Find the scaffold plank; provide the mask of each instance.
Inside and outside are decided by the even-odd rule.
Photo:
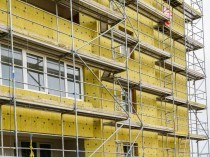
[[[83,116],[87,117],[104,119],[109,120],[114,120],[118,121],[127,120],[127,116],[125,113],[121,112],[112,111],[108,111],[97,108],[80,106],[81,105],[77,105],[77,112],[78,116]],[[23,100],[17,98],[16,101],[17,106],[20,107],[29,107],[30,105],[30,108],[40,110],[45,110],[53,112],[58,112],[64,114],[69,114],[74,115],[75,113],[75,107],[73,104],[70,106],[65,106],[48,104]],[[9,101],[10,103],[11,98],[7,97],[0,96],[0,105],[10,105]]]
[[[186,68],[183,66],[177,63],[173,62],[170,61],[170,60],[167,60],[163,61],[156,61],[155,64],[169,70],[172,70],[173,67],[173,72],[178,73],[182,75],[187,77],[189,81],[190,80],[200,80],[205,78],[205,74],[202,73],[192,69]]]
[[[105,72],[102,77],[102,80],[105,81],[112,83],[113,83],[115,79],[116,81],[116,83],[124,87],[127,87],[129,82],[129,84],[130,88],[141,91],[151,94],[163,97],[168,96],[170,96],[172,93],[172,91],[166,88],[160,87],[155,85],[149,84],[145,82],[139,82],[131,80],[126,80],[128,79],[119,76],[114,78],[112,74],[111,76],[110,74]]]
[[[20,33],[13,32],[14,44],[14,46],[17,46],[25,49],[27,44],[27,49],[33,50],[34,51],[44,53],[58,57],[68,53],[72,54],[71,50],[67,48],[62,48],[64,47],[59,46],[59,44],[50,42],[44,42],[31,37],[19,34]],[[114,73],[118,73],[122,72],[126,70],[124,64],[114,60],[106,58],[106,57],[99,56],[92,53],[88,53],[83,51],[78,51],[77,53],[87,65],[106,71],[112,72]],[[6,44],[7,44],[9,40],[7,37],[3,37],[5,38],[0,39],[0,42]],[[77,57],[79,56],[76,56],[76,60],[77,64],[85,64]],[[1,29],[0,35],[6,32],[7,32],[6,29]]]
[[[136,11],[137,11],[137,5],[138,5],[138,9],[140,13],[141,14],[154,21],[158,23],[162,23],[170,20],[168,16],[166,15],[161,11],[150,5],[143,1],[138,1],[138,4],[136,2],[135,0],[135,2],[130,4],[128,7]]]
[[[204,140],[208,140],[208,136],[204,135],[192,134],[191,133],[189,137],[191,138],[189,139],[195,140],[199,140],[197,141]]]
[[[187,50],[188,51],[198,50],[204,48],[204,45],[200,42],[188,36],[185,37]],[[184,41],[179,41],[182,42]]]
[[[163,126],[148,124],[143,124],[139,122],[130,122],[130,124],[128,120],[125,121],[123,121],[117,122],[117,125],[123,125],[123,128],[127,128],[131,127],[131,129],[141,130],[142,129],[143,131],[156,132],[162,134],[172,133],[173,132],[173,128]],[[106,125],[111,126],[115,126],[115,123],[111,122],[107,122],[109,123],[103,123]]]
[[[192,69],[187,69],[187,73],[189,81],[190,80],[198,80],[205,79],[206,78],[205,73],[204,75],[202,70],[202,73]]]
[[[0,93],[1,141],[1,156],[14,155],[19,156],[30,151],[32,156],[41,156],[42,149],[49,156],[96,156],[172,156],[209,155],[208,144],[209,135],[208,130],[208,121],[206,96],[205,55],[199,57],[199,72],[197,71],[198,63],[187,66],[185,52],[200,50],[191,57],[196,60],[196,54],[203,51],[204,43],[202,38],[204,33],[202,21],[203,16],[195,9],[183,2],[187,0],[101,0],[50,0],[46,2],[41,0],[2,0],[1,5],[1,22],[8,26],[5,31],[0,31],[1,59]],[[186,15],[186,21],[182,18],[172,16],[175,23],[171,28],[165,25],[169,22],[170,10],[179,17]],[[110,31],[102,36],[100,30],[118,28],[132,35],[127,35],[117,30]],[[196,4],[202,10],[203,4],[199,0],[195,3],[190,0],[192,5]],[[188,33],[184,33],[185,27],[183,22],[189,22],[186,27],[189,26]],[[167,52],[170,48],[167,43],[172,43],[173,52]],[[81,97],[75,99],[71,98],[75,93]],[[174,61],[168,63],[163,61],[170,58]],[[171,85],[170,81],[175,82],[175,91]],[[203,81],[203,90],[197,89]],[[114,55],[120,51],[120,55],[116,55],[116,61]],[[127,50],[135,54],[127,54]],[[203,101],[205,105],[196,102]],[[121,1],[120,5],[114,1]],[[163,76],[161,72],[169,74]],[[4,49],[5,43],[8,49]],[[190,96],[195,102],[191,102]],[[191,52],[186,54],[190,57]],[[154,24],[159,26],[154,28]],[[14,48],[14,53],[10,52]],[[125,103],[130,99],[130,103]]]
[[[177,6],[176,9],[182,13],[185,14],[185,15],[188,19],[192,21],[195,20],[200,19],[202,16],[202,14],[198,11],[185,2],[183,2],[182,5]]]
[[[169,103],[173,104],[173,103],[178,106],[185,107],[183,108],[188,108],[188,104],[189,106],[189,110],[204,110],[206,109],[206,105],[190,101],[188,102],[187,100],[175,97],[169,96],[168,97],[162,98],[157,98],[158,101],[168,102]]]
[[[190,135],[175,133],[176,134],[172,133],[174,134],[168,134],[169,136],[173,136],[174,137],[175,136],[179,138],[183,138],[187,139],[185,138],[192,140],[200,141],[204,140],[208,140],[208,136],[204,135],[194,134],[188,134]]]
[[[171,54],[168,52],[158,48],[147,43],[142,41],[140,41],[140,48],[142,52],[157,59],[162,60],[168,59],[171,58]]]
[[[201,12],[198,11],[191,6],[185,2],[182,1],[184,0],[171,0],[170,3],[170,5],[174,8],[175,8],[182,13],[185,14],[185,15],[190,21],[200,19],[202,16]],[[163,0],[166,2],[167,2],[167,0]]]
[[[118,12],[114,11],[111,9],[99,3],[92,0],[74,0],[73,3],[73,9],[79,12],[80,13],[82,13],[100,21],[105,22],[111,25],[113,25],[117,23],[121,20],[123,19],[123,14],[122,14]],[[61,0],[58,2],[64,5],[69,6],[69,1],[65,0]]]
[[[200,42],[197,40],[196,40],[189,36],[185,36],[184,33],[181,33],[172,28],[170,32],[170,26],[155,25],[157,26],[153,27],[158,31],[159,31],[165,34],[165,35],[170,36],[171,34],[172,39],[173,39],[178,42],[184,45],[186,45],[186,50],[189,51],[198,50],[204,48],[204,45]]]
[[[125,44],[126,38],[127,36],[127,41],[128,47],[133,48],[137,47],[135,48],[137,49],[134,50],[139,51],[139,47],[140,47],[140,51],[145,54],[155,58],[161,60],[167,59],[171,57],[171,54],[168,52],[154,46],[143,41],[139,41],[133,37],[127,34],[126,36],[125,33],[119,30],[114,29],[112,32],[113,33],[113,40],[121,44]],[[104,36],[108,38],[108,39],[112,39],[112,37],[111,32],[109,32],[104,35]],[[136,46],[138,43],[140,44],[138,45],[140,46]]]

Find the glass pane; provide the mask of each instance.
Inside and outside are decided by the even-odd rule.
[[[2,64],[2,76],[3,80],[1,81],[3,81],[3,85],[5,85],[9,86],[11,84],[8,84],[12,82],[8,81],[11,79],[11,71],[12,73],[11,69],[12,71],[11,67],[7,66],[9,65]]]
[[[2,45],[1,48],[1,56],[2,64],[1,62],[2,68],[2,79],[3,85],[12,86],[12,82],[9,81],[12,79],[12,69],[11,65],[12,61],[12,54],[10,48],[9,50],[7,46]],[[14,49],[14,55],[15,71],[15,75],[16,87],[19,88],[23,88],[23,73],[22,64],[23,66],[22,59],[22,54],[21,50],[17,49]]]
[[[28,88],[31,89],[40,91],[44,91],[44,69],[43,64],[44,66],[43,59],[42,57],[41,57],[29,54],[27,54],[27,66],[28,70],[27,74],[28,76]]]
[[[127,94],[128,94],[127,89],[123,89],[121,93],[122,99],[122,100],[121,104],[124,110],[122,111],[126,110],[124,111],[129,111],[129,108]]]
[[[57,76],[59,76],[59,68],[60,68],[61,76],[62,77],[64,77],[64,63],[62,62],[60,62],[60,67],[59,66],[59,61],[52,59],[48,58],[47,61],[47,73],[50,74]]]
[[[28,88],[31,89],[39,91],[44,91],[44,77],[43,73],[41,73],[34,71],[28,70]]]
[[[51,157],[51,150],[40,150],[40,157]],[[40,144],[40,148],[49,149],[51,149],[51,145],[47,144]]]
[[[44,71],[43,65],[44,63],[43,62],[43,58],[41,57],[29,54],[27,54],[27,67],[30,69],[32,69],[42,72]]]
[[[59,80],[59,61],[52,59],[48,58],[47,61],[47,65],[48,81],[48,93],[51,94],[60,96],[61,93],[61,96],[65,96],[65,85],[64,81],[65,83],[63,76],[64,78],[64,63],[62,62],[60,62],[60,67],[61,77]],[[60,90],[62,91],[64,92],[60,92]]]
[[[72,98],[74,98],[74,82],[73,82],[69,80],[68,81],[68,96]],[[77,99],[81,99],[81,94],[80,96],[81,92],[81,88],[80,83],[76,83],[75,86],[76,97]]]
[[[15,67],[15,73],[16,87],[19,88],[23,88],[23,70],[24,69]]]
[[[68,64],[67,68],[67,72],[68,84],[68,96],[74,98],[74,75],[73,66],[69,66]],[[81,82],[80,73],[80,68],[77,68],[76,66],[75,71],[75,80],[76,78],[75,89],[76,97],[77,99],[81,99],[81,84],[80,80]]]
[[[64,79],[61,79],[59,83],[59,77],[55,77],[55,76],[48,75],[48,86],[49,90],[48,88],[48,93],[51,94],[60,96],[60,91],[58,90],[65,91],[65,86]],[[64,96],[65,96],[65,92],[62,92],[61,95]],[[59,84],[61,84],[61,89],[59,88]]]
[[[2,46],[1,49],[1,58],[2,62],[11,63],[12,63],[12,55],[11,50],[6,47],[7,46]],[[14,61],[15,65],[21,66],[23,65],[22,62],[22,51],[18,49],[14,49]]]
[[[12,77],[12,70],[11,66],[10,66],[3,64],[2,65],[2,79],[3,77],[2,81],[3,85],[10,86],[12,86],[12,82],[10,81]],[[19,88],[23,88],[23,72],[22,68],[19,68],[15,67],[15,75],[16,87]]]
[[[73,80],[73,66],[68,65],[67,68],[67,74],[68,78],[72,78]],[[80,68],[75,67],[75,74],[76,80],[80,80]]]

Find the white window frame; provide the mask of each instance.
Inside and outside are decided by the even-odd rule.
[[[44,67],[46,70],[46,81],[47,89],[46,87],[47,91],[46,94],[54,96],[56,96],[60,97],[60,96],[52,94],[49,94],[48,91],[49,90],[48,87],[48,79],[47,66],[47,58],[53,59],[56,60],[58,60],[54,57],[53,57],[49,56],[51,57],[45,56],[45,62],[46,66]],[[64,92],[66,92],[66,88],[65,79],[66,81],[65,74],[66,73],[65,66],[65,62],[63,61],[62,60],[60,61],[64,63]],[[66,98],[66,93],[65,96],[61,96],[64,97]]]
[[[69,98],[68,97],[68,85],[67,72],[67,64],[68,63],[64,62],[64,73],[65,81],[64,79],[65,87],[65,97]]]
[[[24,72],[26,73],[24,73],[24,77],[26,80],[27,89],[26,87],[25,90],[26,90],[39,93],[46,94],[47,93],[46,90],[47,89],[45,83],[45,56],[41,54],[39,54],[29,50],[25,51],[27,50],[24,50],[25,62],[26,66],[25,70],[26,69]],[[44,68],[43,66],[44,70],[44,83],[45,89],[44,87],[45,90],[44,91],[40,91],[31,89],[28,88],[29,81],[28,83],[28,75],[27,70],[28,72],[27,63],[27,54],[30,54],[38,56],[43,58],[43,64]]]
[[[49,58],[57,60],[57,58],[49,56],[49,57],[45,55],[38,53],[37,53],[33,51],[28,51],[27,53],[42,57],[43,57],[44,65],[44,80],[45,90],[44,92],[40,91],[33,90],[29,89],[31,91],[43,93],[45,93],[49,95],[56,96],[58,95],[49,94],[48,93],[48,82],[47,65],[47,58]],[[64,61],[64,79],[65,97],[69,99],[75,99],[71,97],[68,97],[68,86],[67,81],[68,83],[67,78],[67,65],[69,65],[73,66],[73,63],[72,63],[65,61],[62,60],[63,63]],[[84,99],[84,91],[83,74],[83,67],[80,65],[76,64],[76,67],[80,69],[80,74],[81,90],[81,99],[76,99],[79,101],[83,101]],[[27,85],[28,83],[28,78],[27,80]],[[27,73],[27,70],[26,71]]]
[[[24,74],[27,74],[27,69],[28,71],[27,66],[27,55],[26,50],[22,49],[23,63],[23,75],[24,89],[28,89],[28,76]]]
[[[75,99],[77,100],[84,100],[84,89],[83,74],[83,67],[81,65],[77,65],[76,63],[75,67],[80,69],[80,76],[81,90],[81,99]],[[65,71],[66,77],[65,78],[66,82],[67,84],[68,83],[67,76],[67,65],[73,66],[73,63],[67,62],[66,63],[66,69],[65,67],[66,73]],[[75,98],[69,97],[68,96],[68,85],[66,84],[66,85],[67,93],[66,91],[67,96],[66,97],[70,99],[74,99]]]
[[[126,57],[126,53],[122,50],[122,48],[125,49],[127,47],[125,45],[121,45],[119,46],[120,52],[120,54]],[[127,50],[127,55],[130,55],[130,50],[131,50],[128,46],[127,48],[126,52]]]
[[[129,146],[130,148],[129,143],[130,142],[127,142],[123,143],[123,152],[124,154],[128,152],[124,152],[124,146],[128,147],[128,151],[130,149]],[[132,152],[131,156],[137,157],[135,155],[135,144],[137,143],[135,143],[132,148]]]
[[[44,83],[45,89],[45,93],[48,94],[48,83],[47,70],[47,58],[48,57],[44,56]]]
[[[21,89],[25,89],[25,84],[24,79],[25,75],[24,70],[24,57],[23,52],[24,54],[24,49],[20,48],[22,47],[16,46],[15,47],[15,48],[20,49],[22,54],[22,64],[23,62],[22,66],[23,72],[23,77],[22,75],[23,79],[23,83],[22,81],[23,85],[23,88],[18,88]],[[1,51],[2,45],[4,45],[8,46],[9,45],[5,44],[0,43],[0,85],[3,85],[3,81],[1,80],[3,80],[2,75],[2,68],[1,63],[2,65],[1,58]]]
[[[48,94],[48,85],[47,62],[47,58],[51,58],[57,60],[55,57],[53,57],[42,54],[29,50],[21,48],[17,46],[16,48],[21,49],[22,53],[23,71],[23,89],[26,90],[39,93],[46,94],[54,96],[56,96],[58,95]],[[30,54],[38,56],[43,58],[44,74],[44,82],[45,90],[43,91],[39,91],[31,89],[28,88],[28,84],[27,65],[27,54]],[[67,72],[67,65],[73,66],[73,63],[72,63],[65,61],[61,61],[64,62],[64,79],[65,97],[69,99],[75,99],[73,98],[68,96],[68,89]],[[83,101],[84,99],[84,89],[83,66],[76,64],[75,66],[80,69],[80,78],[81,98],[76,100],[80,101]],[[2,69],[0,65],[0,86],[1,85],[3,85],[2,80]],[[0,63],[1,65],[1,45],[3,44],[0,44]]]
[[[131,103],[133,103],[132,100],[132,90],[133,89],[129,88],[129,92],[128,101],[131,100]],[[123,99],[122,98],[122,93],[126,92],[127,91],[127,88],[126,88],[122,89],[121,93],[122,91],[121,95],[122,103],[124,103]],[[130,107],[130,112],[133,113],[133,109],[131,105],[130,106],[128,102],[128,107],[129,109]],[[128,111],[122,106],[128,113],[129,111]],[[122,110],[124,111],[123,108]],[[126,94],[127,94],[128,93],[126,93]]]

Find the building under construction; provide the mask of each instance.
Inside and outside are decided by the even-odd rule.
[[[203,0],[0,0],[0,150],[0,156],[41,157],[171,157],[209,157],[208,124],[204,41],[203,18]]]

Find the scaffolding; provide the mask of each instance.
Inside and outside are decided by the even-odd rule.
[[[149,156],[188,156],[209,157],[209,142],[206,81],[203,18],[203,0],[154,0],[150,3],[145,0],[57,0],[38,1],[26,0],[0,0],[0,56],[0,106],[1,156],[25,156],[34,154],[38,157],[46,156],[73,156],[77,157],[88,156],[127,156]],[[30,57],[38,56],[37,63],[30,62]],[[54,144],[41,147],[41,143],[49,143],[54,141]],[[35,80],[36,75],[29,72],[38,73],[39,82]],[[30,84],[29,77],[37,82]],[[48,84],[51,78],[54,87]],[[26,146],[28,141],[30,141],[30,145]],[[28,154],[29,150],[33,154]]]

